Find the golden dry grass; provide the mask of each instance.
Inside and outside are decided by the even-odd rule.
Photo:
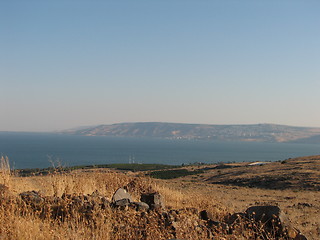
[[[0,226],[0,239],[168,239],[172,238],[187,239],[212,239],[205,226],[198,213],[205,209],[210,212],[217,221],[222,221],[228,213],[241,212],[245,211],[249,206],[266,204],[279,205],[295,226],[308,236],[308,239],[319,239],[320,231],[319,215],[320,211],[320,196],[319,191],[299,191],[295,189],[275,190],[223,185],[219,184],[212,184],[205,180],[210,178],[210,172],[197,176],[193,176],[172,180],[157,180],[144,177],[141,173],[117,172],[105,169],[78,170],[67,173],[58,173],[45,176],[20,177],[14,176],[10,170],[7,158],[2,157],[0,183],[9,189],[1,189]],[[142,212],[131,209],[122,210],[109,208],[94,210],[89,220],[78,214],[63,221],[50,218],[41,218],[40,214],[27,207],[19,202],[19,193],[27,191],[38,191],[44,196],[60,197],[64,194],[79,195],[87,195],[97,190],[102,195],[110,200],[116,189],[125,185],[135,201],[139,201],[140,193],[156,191],[164,197],[167,212],[174,211],[179,211],[179,218],[176,222],[175,229],[164,224],[165,220],[161,212],[154,211]],[[235,235],[227,234],[222,230],[215,234],[215,239],[257,239],[253,233],[248,232]],[[216,174],[213,169],[211,174]],[[224,171],[231,171],[231,168]]]
[[[205,208],[209,208],[208,206],[223,206],[224,211],[232,213],[245,211],[249,207],[255,205],[277,205],[284,211],[294,226],[311,239],[318,240],[320,236],[320,222],[319,218],[320,214],[320,192],[316,191],[304,191],[282,190],[273,190],[253,188],[246,187],[228,186],[217,184],[198,183],[178,180],[179,181],[170,181],[171,187],[172,188],[182,192],[191,198],[210,200]]]
[[[203,169],[210,168],[205,173],[195,176],[189,176],[173,181],[169,181],[172,187],[177,190],[182,191],[188,196],[188,192],[197,196],[204,195],[202,198],[211,198],[213,203],[224,205],[230,212],[242,212],[250,206],[255,205],[267,205],[265,204],[278,205],[288,216],[294,226],[300,230],[311,239],[320,239],[320,156],[308,156],[277,162],[269,163],[264,165],[248,166],[249,163],[244,163],[226,164],[223,166],[201,166],[196,169]]]

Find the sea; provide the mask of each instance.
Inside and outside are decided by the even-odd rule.
[[[31,168],[42,168],[60,166],[70,166],[121,163],[155,163],[175,165],[202,163],[221,163],[238,162],[277,161],[301,156],[316,155],[320,155],[320,144],[277,143],[247,142],[222,142],[202,140],[188,140],[145,138],[132,138],[97,136],[83,136],[47,133],[0,132],[0,155],[9,157],[10,167],[14,169]]]

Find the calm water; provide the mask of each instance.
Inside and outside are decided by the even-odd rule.
[[[129,138],[103,137],[93,137],[50,134],[28,133],[0,133],[0,154],[8,156],[12,167],[16,168],[42,168],[52,166],[51,161],[56,162],[61,162],[63,166],[115,163],[128,163],[129,161],[137,163],[153,163],[176,164],[199,162],[212,163],[220,162],[261,161],[276,161],[294,157],[320,154],[320,144],[303,144],[232,142],[219,142],[187,140],[176,140]]]

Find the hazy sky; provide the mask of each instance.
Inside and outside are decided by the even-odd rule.
[[[250,0],[233,1],[169,0],[148,1],[130,0],[101,1],[61,0],[17,1],[0,1],[0,131],[50,131],[85,125],[107,124],[121,122],[154,121],[221,124],[271,123],[304,126],[320,126],[320,1],[270,0],[266,1]]]

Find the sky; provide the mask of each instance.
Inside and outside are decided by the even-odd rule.
[[[90,0],[24,0],[0,1],[0,131],[52,131],[84,126],[125,122],[145,122],[149,121],[218,124],[245,124],[268,123],[302,126],[320,127],[320,1],[270,0],[266,1],[250,0],[222,0],[218,1],[200,0],[118,0],[114,1]]]

